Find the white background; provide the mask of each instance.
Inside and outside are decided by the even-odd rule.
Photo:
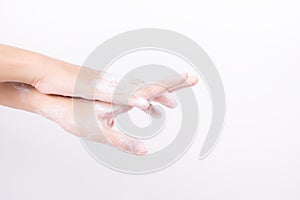
[[[214,61],[223,79],[227,100],[227,116],[222,138],[211,155],[201,162],[197,159],[204,135],[199,137],[185,156],[172,166],[162,171],[152,174],[138,176],[118,173],[99,164],[84,150],[78,139],[66,133],[55,124],[35,115],[2,107],[0,107],[1,130],[0,139],[0,199],[146,199],[189,199],[193,200],[230,199],[300,199],[300,168],[300,129],[299,125],[300,101],[299,89],[300,15],[298,1],[254,0],[216,0],[204,1],[144,0],[76,1],[0,0],[0,42],[40,52],[44,54],[74,63],[81,64],[93,49],[107,39],[116,34],[133,29],[150,27],[170,29],[185,34],[203,47]]]

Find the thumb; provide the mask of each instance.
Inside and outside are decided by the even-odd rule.
[[[125,134],[117,131],[107,126],[105,127],[104,127],[102,131],[104,136],[111,145],[119,150],[134,154],[139,155],[143,155],[147,153],[147,148],[143,142],[135,138],[128,136]]]

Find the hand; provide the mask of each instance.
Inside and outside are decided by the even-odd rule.
[[[79,97],[91,100],[96,100],[124,105],[134,106],[144,110],[150,106],[149,98],[142,97],[143,95],[156,96],[152,100],[162,103],[167,99],[172,99],[171,95],[165,93],[166,91],[170,91],[176,88],[187,87],[197,83],[197,78],[188,76],[187,74],[183,74],[182,77],[171,77],[167,82],[163,81],[151,84],[142,89],[142,92],[136,91],[133,95],[128,88],[136,88],[140,85],[134,80],[129,80],[122,83],[125,89],[114,95],[118,98],[113,98],[113,93],[119,81],[111,75],[103,72],[91,69],[68,63],[39,54],[25,50],[5,45],[0,45],[0,67],[1,71],[0,78],[0,82],[19,82],[29,84],[36,88],[39,92],[46,94],[52,94],[73,97]],[[176,106],[175,101],[169,101],[167,105],[168,107],[172,107]],[[75,86],[76,84],[80,86],[80,92],[74,91]],[[189,77],[190,82],[186,81]],[[129,101],[128,100],[129,95],[131,95]],[[82,75],[78,78],[79,73]]]
[[[112,117],[127,111],[131,109],[126,106],[118,105],[113,105],[108,103],[95,101],[95,111],[97,115],[98,126],[96,128],[94,124],[81,128],[80,136],[77,130],[77,126],[73,117],[73,103],[71,98],[51,95],[46,95],[39,92],[36,89],[29,85],[17,83],[0,83],[0,88],[1,92],[0,99],[0,104],[3,105],[32,112],[42,116],[60,125],[64,129],[70,133],[77,136],[97,142],[111,145],[121,150],[135,154],[143,154],[147,153],[147,149],[141,141],[114,130],[112,128],[114,124]],[[79,99],[73,99],[77,105],[80,104],[83,106],[89,106],[92,102],[87,100]],[[95,132],[94,130],[100,130],[100,132]]]
[[[11,107],[26,110],[38,114],[55,122],[68,132],[74,135],[97,142],[111,145],[114,147],[127,152],[135,154],[147,154],[147,149],[143,142],[113,129],[114,123],[114,118],[120,114],[129,111],[133,107],[125,105],[111,104],[106,102],[96,101],[92,101],[76,98],[73,99],[66,97],[54,95],[48,95],[41,93],[31,86],[23,83],[0,83],[0,88],[1,92],[0,99],[0,104]],[[74,119],[73,109],[73,105],[78,105],[83,107],[91,105],[93,102],[97,118],[97,124],[92,123],[82,127],[78,127]],[[161,95],[162,89],[153,91],[156,92],[149,92],[151,86],[146,86],[137,90],[141,96],[149,100],[154,99],[169,107],[174,106],[175,99],[167,93]],[[150,106],[144,111],[152,116],[156,117],[161,116],[159,112],[151,103]],[[196,79],[188,78],[186,83],[194,83]],[[161,94],[158,99],[154,96]],[[173,81],[165,82],[168,85]],[[80,133],[79,135],[78,128],[80,128]],[[185,88],[185,85],[180,86]],[[88,123],[89,119],[86,120]]]
[[[142,142],[112,129],[116,115],[128,111],[134,106],[143,110],[147,113],[157,117],[161,114],[150,102],[155,101],[170,108],[174,108],[177,104],[176,100],[172,94],[172,91],[192,86],[198,82],[197,77],[186,74],[175,77],[171,77],[155,83],[140,85],[143,83],[132,80],[122,82],[122,89],[115,91],[118,81],[112,75],[102,72],[70,64],[35,53],[20,49],[3,45],[0,45],[0,82],[14,82],[12,83],[0,83],[1,94],[0,97],[0,104],[7,106],[25,110],[39,114],[57,123],[66,130],[71,133],[78,136],[98,142],[109,144],[119,149],[136,154],[143,154],[147,152],[147,149]],[[87,126],[82,128],[79,135],[73,116],[72,99],[68,97],[74,97],[73,100],[76,104],[87,106],[94,103],[99,127]],[[79,93],[75,93],[74,88],[77,81],[81,89]],[[78,79],[78,72],[85,74]],[[129,97],[132,91],[131,89],[136,89],[134,93]]]
[[[76,66],[63,66],[59,68],[52,67],[50,71],[47,72],[45,77],[41,78],[33,84],[36,89],[45,94],[51,94],[75,97],[78,97],[90,100],[96,100],[111,103],[136,107],[140,108],[141,110],[145,110],[149,107],[152,100],[162,104],[170,108],[176,107],[177,103],[172,94],[172,91],[187,87],[193,86],[198,81],[197,77],[186,74],[182,74],[178,76],[167,77],[163,80],[148,84],[141,81],[131,80],[122,80],[121,86],[118,86],[120,81],[112,75],[108,73],[103,72],[88,68]],[[75,86],[80,87],[80,91],[74,91]],[[80,78],[77,77],[80,70]],[[116,90],[117,86],[120,87]]]

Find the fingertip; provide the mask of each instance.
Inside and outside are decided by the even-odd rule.
[[[104,135],[107,139],[110,144],[114,147],[122,151],[133,154],[138,155],[143,155],[147,153],[148,151],[146,145],[141,141],[137,139],[126,135],[120,132],[116,131],[111,128],[107,127],[104,131]]]
[[[194,75],[190,75],[192,76],[189,76],[187,80],[188,84],[188,85],[193,86],[197,84],[199,79],[198,78],[198,77]]]
[[[181,75],[184,80],[186,80],[188,77],[188,73],[182,73]]]
[[[136,145],[134,149],[134,153],[139,155],[143,155],[147,154],[148,150],[148,149],[144,143],[140,141],[139,141],[137,145]]]
[[[173,93],[167,93],[163,94],[155,98],[154,101],[159,103],[169,108],[173,109],[177,107],[178,105],[177,99],[176,98]]]
[[[173,109],[177,108],[178,104],[176,100],[175,102],[174,102],[171,104],[167,104],[166,106],[171,109]]]
[[[164,96],[166,97],[167,103],[166,105],[167,107],[172,109],[177,107],[178,105],[178,103],[176,97],[175,98],[174,94],[170,93],[166,93]]]
[[[114,120],[115,119],[112,118],[108,119],[108,123],[109,127],[113,127],[114,125]]]
[[[126,138],[129,140],[125,141],[121,141],[125,143],[120,143],[120,146],[118,148],[122,149],[121,150],[126,152],[129,153],[137,155],[143,155],[147,154],[148,150],[145,144],[139,140],[131,138]]]

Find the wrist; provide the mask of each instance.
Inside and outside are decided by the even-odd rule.
[[[37,70],[37,64],[40,60],[41,55],[40,54],[25,50],[22,49],[0,44],[0,66],[1,72],[0,77],[0,81],[5,82],[20,82],[28,84],[31,84],[38,76],[39,70]]]
[[[40,55],[38,63],[34,70],[38,71],[35,78],[32,80],[31,85],[35,87],[39,91],[45,94],[54,94],[68,96],[72,96],[73,90],[81,67],[77,65],[69,63],[49,57],[42,55]]]

